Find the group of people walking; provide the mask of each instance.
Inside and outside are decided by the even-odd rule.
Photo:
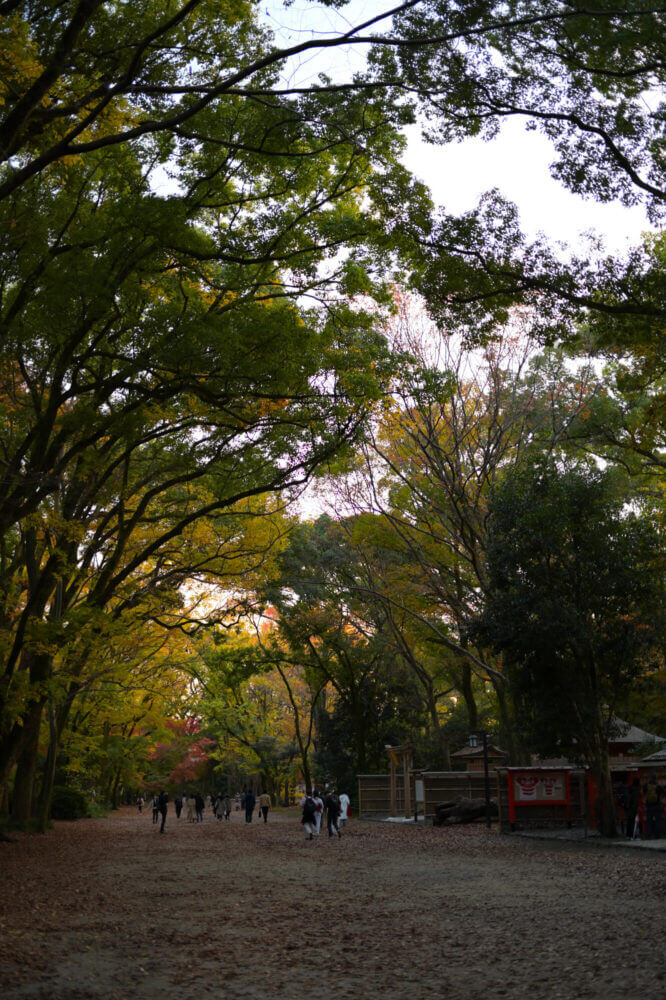
[[[153,796],[152,803],[152,820],[153,824],[157,824],[161,820],[160,833],[164,833],[167,812],[168,796],[164,790],[158,794]],[[143,810],[144,800],[140,795],[137,800],[137,807],[140,814]]]
[[[184,811],[188,822],[202,822],[206,803],[200,792],[180,794],[174,798],[175,813],[178,820]],[[152,823],[156,824],[161,821],[160,833],[164,832],[169,799],[167,792],[163,790],[152,797]],[[215,814],[218,819],[229,819],[231,812],[231,799],[227,796],[219,796],[215,798],[209,797]],[[145,799],[140,795],[136,801],[138,812],[142,813]]]
[[[314,789],[311,794],[306,794],[300,801],[302,812],[301,822],[304,828],[306,839],[311,840],[320,835],[324,814],[326,818],[329,839],[335,835],[341,837],[340,826],[346,826],[350,805],[350,798],[345,792],[338,795],[335,789],[328,791],[323,799],[318,789]]]
[[[181,796],[176,796],[174,801],[176,817],[179,818],[184,810],[187,822],[203,822],[203,816],[206,806],[206,801],[199,791],[195,793],[185,793]],[[217,796],[208,796],[208,804],[212,808],[213,814],[217,820],[229,820],[231,813],[231,800],[229,796],[221,794]]]
[[[330,789],[323,795],[316,789],[301,798],[302,822],[308,840],[320,835],[325,816],[329,837],[341,836],[340,827],[345,827],[350,813],[350,797],[345,793],[338,794],[335,789]],[[237,806],[244,810],[246,823],[252,822],[255,808],[258,808],[258,817],[267,823],[272,803],[271,796],[265,791],[257,797],[251,789],[245,789],[241,796],[236,796]],[[202,822],[206,803],[200,792],[175,796],[174,803],[177,820],[184,811],[188,822]],[[163,790],[152,797],[152,824],[161,822],[160,833],[164,833],[169,799],[168,794]],[[208,797],[215,819],[229,821],[232,810],[232,801],[229,795],[222,794]],[[143,812],[144,799],[141,795],[137,799],[138,812]]]
[[[260,794],[258,799],[252,790],[245,789],[241,797],[240,803],[241,808],[245,810],[245,822],[251,824],[255,807],[258,801],[258,815],[262,817],[265,824],[267,823],[269,810],[272,806],[271,796],[266,791]]]

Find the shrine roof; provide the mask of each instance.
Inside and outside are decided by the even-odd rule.
[[[482,745],[477,747],[467,746],[451,754],[452,758],[469,759],[479,757],[483,757],[484,750]],[[487,751],[490,756],[495,756],[504,758],[508,756],[508,752],[492,744],[488,744]]]
[[[633,744],[634,745],[651,741],[666,743],[664,738],[644,730],[623,720],[618,717],[614,716],[612,720],[612,728],[609,737],[609,743]]]

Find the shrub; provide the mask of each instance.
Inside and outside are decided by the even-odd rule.
[[[92,818],[103,818],[109,815],[110,808],[109,804],[92,801],[88,803],[88,811],[87,815]]]
[[[64,820],[74,820],[89,816],[89,805],[85,795],[77,789],[61,786],[54,786],[51,808],[51,815],[53,819]]]

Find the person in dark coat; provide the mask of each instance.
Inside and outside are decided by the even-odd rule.
[[[159,794],[158,800],[159,806],[159,811],[161,815],[161,822],[160,833],[165,833],[165,824],[167,813],[168,794],[163,790]]]
[[[205,804],[202,796],[200,792],[196,792],[195,796],[195,800],[196,822],[203,822],[203,812]]]
[[[301,800],[300,804],[302,808],[302,817],[301,822],[304,827],[306,838],[308,840],[312,840],[314,836],[315,830],[316,804],[313,797],[308,792]]]
[[[339,838],[341,836],[338,823],[340,812],[340,801],[335,789],[332,789],[325,799],[325,804],[327,819],[328,836],[332,838],[334,831]]]
[[[175,797],[174,802],[177,819],[179,819],[181,814],[183,805],[183,798],[179,795]]]
[[[252,822],[253,813],[256,803],[256,798],[253,792],[250,790],[245,793],[245,817],[246,823]]]

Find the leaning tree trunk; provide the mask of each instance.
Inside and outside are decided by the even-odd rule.
[[[488,815],[488,804],[485,799],[473,799],[460,797],[455,800],[446,801],[435,806],[435,814],[433,822],[435,826],[462,824],[470,823]],[[489,804],[491,816],[497,817],[499,813],[496,799],[491,799]]]

